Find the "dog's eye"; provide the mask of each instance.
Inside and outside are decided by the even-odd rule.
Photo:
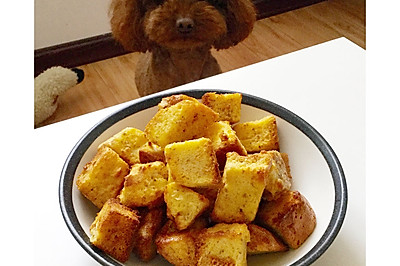
[[[209,3],[218,8],[225,9],[227,6],[227,0],[208,0]]]

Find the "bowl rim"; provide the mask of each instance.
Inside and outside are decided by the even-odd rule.
[[[85,251],[101,264],[106,265],[124,265],[109,256],[99,249],[91,244],[88,237],[78,221],[74,208],[72,198],[72,190],[74,182],[75,172],[79,164],[82,157],[94,140],[115,123],[132,115],[138,112],[155,106],[160,102],[162,98],[178,94],[185,94],[192,97],[200,99],[203,94],[208,92],[225,93],[237,93],[237,91],[214,89],[197,89],[195,90],[178,90],[160,93],[141,98],[129,105],[109,115],[93,126],[90,130],[85,133],[72,149],[67,158],[62,169],[59,184],[59,202],[62,215],[65,222],[69,230],[75,239]],[[246,104],[261,109],[279,117],[294,126],[308,137],[320,151],[329,167],[330,172],[333,180],[335,192],[335,196],[333,212],[327,228],[320,239],[308,252],[295,262],[291,264],[292,266],[309,265],[318,259],[328,248],[332,243],[338,234],[343,223],[347,208],[348,197],[346,180],[344,172],[339,160],[332,148],[319,132],[308,123],[300,117],[287,109],[277,104],[265,99],[245,93],[238,92],[242,94],[242,104]]]

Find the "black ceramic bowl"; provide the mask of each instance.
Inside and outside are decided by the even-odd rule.
[[[293,182],[292,189],[300,191],[308,200],[316,213],[317,225],[313,233],[301,247],[287,252],[252,256],[248,256],[248,265],[308,265],[315,261],[327,250],[340,230],[346,212],[347,202],[347,190],[345,178],[340,162],[331,147],[325,140],[314,128],[301,118],[283,107],[261,98],[243,93],[241,122],[259,119],[268,114],[276,115],[281,151],[289,154]],[[122,265],[91,244],[89,240],[89,228],[99,210],[90,202],[81,195],[76,186],[76,178],[82,170],[84,165],[94,157],[98,145],[127,126],[135,127],[142,130],[157,110],[157,105],[163,97],[182,93],[199,99],[208,90],[196,90],[194,91],[176,91],[143,98],[136,101],[131,105],[105,118],[97,124],[80,139],[67,158],[61,174],[59,189],[59,197],[62,214],[69,229],[76,240],[95,260],[104,265]],[[169,265],[166,261],[159,255],[149,263],[141,263],[134,254],[125,265]],[[232,91],[212,90],[221,93]]]

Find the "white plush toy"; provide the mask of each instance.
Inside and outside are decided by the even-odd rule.
[[[84,78],[84,74],[83,70],[75,68],[71,69],[66,68],[57,66],[48,69],[39,75],[34,79],[34,115],[35,113],[34,122],[35,126],[36,126],[51,116],[56,110],[58,106],[58,96],[65,92],[65,91],[81,82]]]

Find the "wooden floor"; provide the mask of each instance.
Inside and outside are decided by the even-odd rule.
[[[278,15],[257,21],[251,35],[244,41],[236,46],[226,50],[212,51],[224,72],[282,55],[343,36],[365,49],[366,47],[365,0],[330,0]],[[69,90],[63,95],[59,97],[60,104],[58,109],[54,115],[45,121],[42,125],[47,125],[131,100],[139,97],[136,90],[134,79],[134,72],[139,53],[133,53],[85,65],[80,67],[85,71],[85,78],[82,83]]]

